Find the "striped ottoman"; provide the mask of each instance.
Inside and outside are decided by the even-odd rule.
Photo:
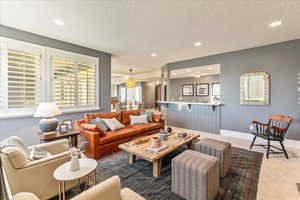
[[[220,185],[219,172],[219,167],[217,158],[194,151],[190,150],[184,151],[184,152],[172,159],[172,191],[177,194],[181,196],[187,200],[213,200],[216,196],[219,190]]]
[[[209,155],[217,157],[219,159],[220,169],[220,175],[221,177],[225,177],[230,167],[231,163],[231,144],[226,142],[216,140],[208,138],[204,138],[196,143],[195,146],[195,151],[196,151]]]

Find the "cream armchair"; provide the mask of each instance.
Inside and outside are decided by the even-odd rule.
[[[43,144],[37,145],[36,146],[46,150],[53,155],[39,160],[32,161],[28,160],[27,154],[18,148],[14,147],[7,147],[1,150],[1,154],[2,166],[4,170],[5,177],[8,188],[12,196],[13,195],[23,192],[29,192],[34,194],[41,199],[47,199],[56,196],[58,193],[58,183],[53,177],[53,173],[56,168],[70,160],[68,153],[69,147],[69,141],[66,139],[60,140]],[[75,186],[76,182],[70,182],[66,187],[68,189]]]
[[[74,198],[70,199],[73,200],[145,200],[145,199],[135,192],[128,188],[125,188],[121,189],[121,184],[120,179],[118,176],[114,176],[114,177],[102,182],[86,191],[85,191]],[[15,195],[12,200],[40,200],[34,194],[26,193],[22,193]]]

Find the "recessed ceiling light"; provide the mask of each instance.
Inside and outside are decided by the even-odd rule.
[[[153,54],[152,52],[151,57],[156,57],[157,56],[154,52]]]
[[[58,19],[54,19],[56,20],[53,20],[53,23],[57,24],[55,25],[63,26],[64,24],[64,22]]]
[[[192,71],[189,69],[186,71],[189,73]]]
[[[194,75],[194,77],[199,78],[201,76],[199,75]]]
[[[209,71],[210,70],[214,69],[212,67],[208,67]]]
[[[201,46],[203,44],[200,42],[196,42],[195,41],[194,46]]]
[[[269,24],[269,26],[273,28],[278,26],[282,25],[282,21],[278,20],[279,21],[275,21]]]
[[[174,72],[171,74],[176,75],[176,73]]]

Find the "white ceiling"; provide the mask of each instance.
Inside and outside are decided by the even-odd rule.
[[[197,75],[201,77],[204,76],[215,75],[219,75],[220,73],[220,64],[212,64],[214,65],[198,66],[200,67],[186,68],[182,69],[172,70],[170,74],[170,78],[173,79],[183,78],[194,77]]]
[[[192,58],[232,51],[300,38],[300,1],[296,0],[186,0],[85,0],[12,0],[0,1],[0,23],[9,26],[61,40],[108,52],[113,53],[112,68],[113,73],[128,73],[131,64],[134,69],[134,73],[144,73],[158,69],[167,63]],[[282,20],[282,26],[271,29],[268,24],[276,20]],[[52,19],[59,19],[65,22],[65,26],[58,26],[52,23]],[[192,45],[198,40],[204,45],[197,47]],[[151,57],[150,53],[156,53],[157,57]]]

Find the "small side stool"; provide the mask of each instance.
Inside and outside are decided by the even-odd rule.
[[[177,194],[188,200],[214,200],[219,191],[220,185],[220,180],[218,159],[212,156],[207,155],[191,150],[187,150],[172,159],[172,191]]]
[[[204,138],[196,143],[195,146],[195,151],[209,155],[213,156],[217,158],[218,158],[220,167],[220,175],[221,177],[225,177],[227,173],[230,168],[231,162],[231,155],[232,157],[231,149],[231,145],[230,143],[212,139],[208,138]]]

